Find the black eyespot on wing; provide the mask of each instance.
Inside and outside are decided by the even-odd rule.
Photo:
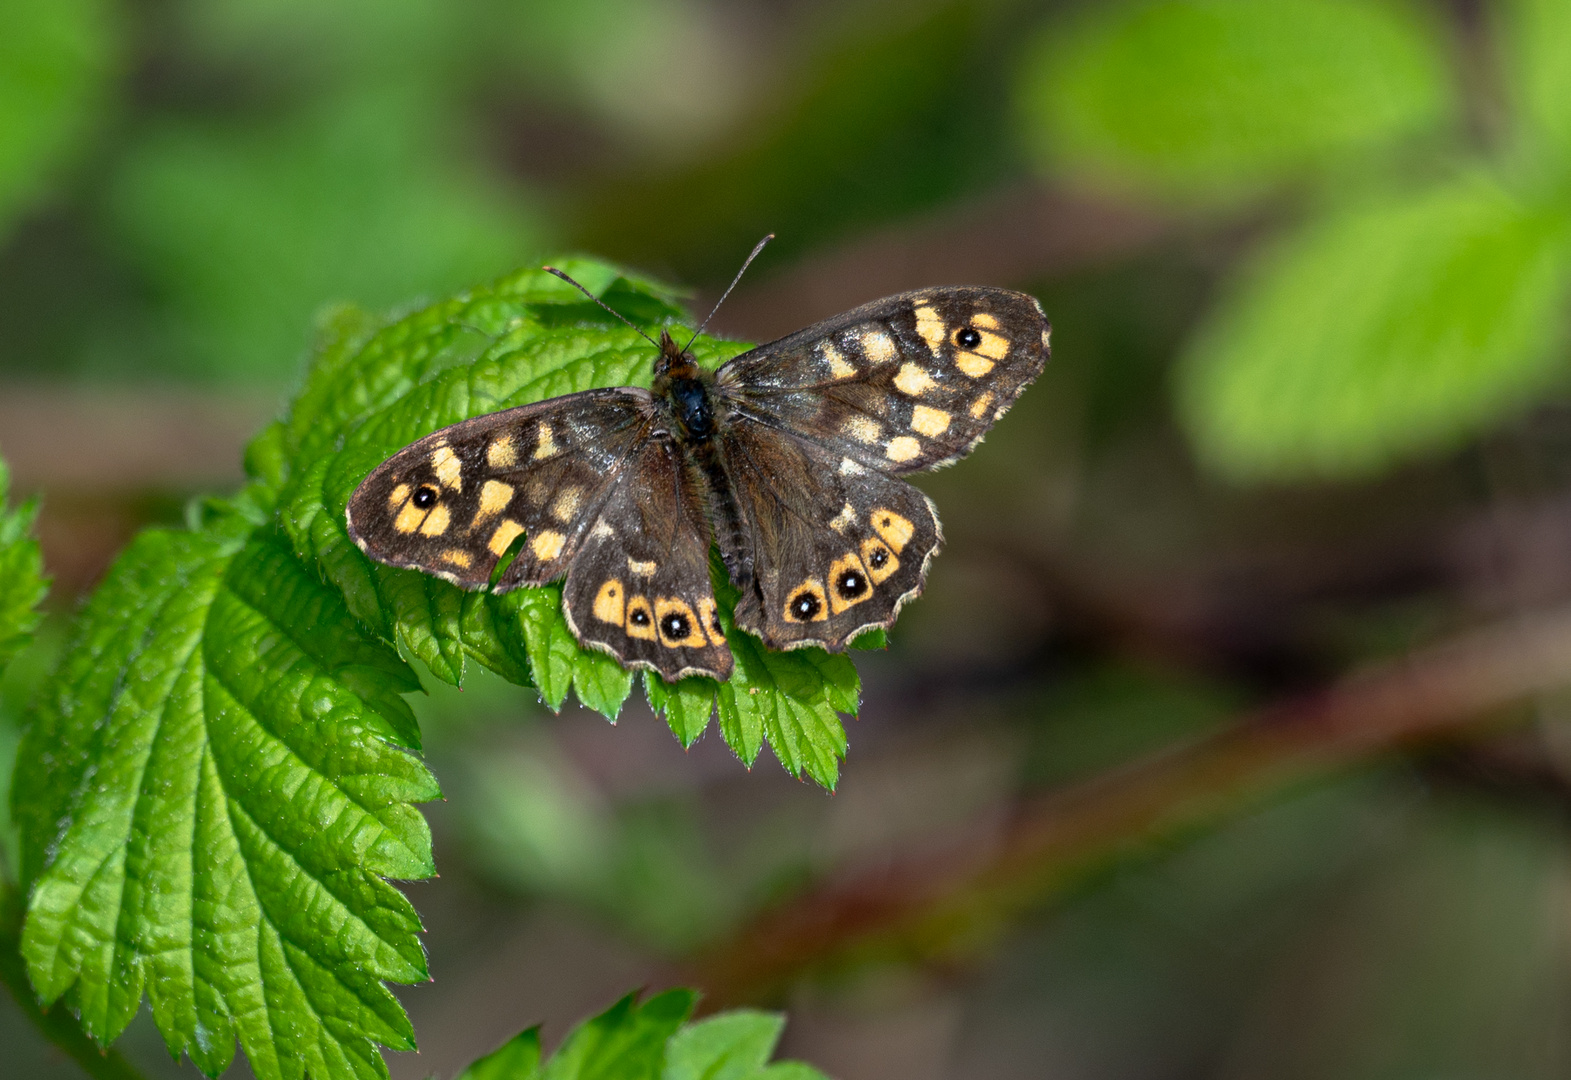
[[[858,571],[854,569],[847,569],[840,574],[835,583],[836,589],[840,596],[845,599],[854,599],[862,595],[868,587],[865,577]]]
[[[875,570],[881,569],[888,563],[889,557],[888,552],[880,546],[873,549],[868,556],[868,563],[871,568]]]
[[[979,331],[970,326],[966,326],[957,331],[955,338],[957,344],[966,349],[973,349],[982,343],[982,337]]]
[[[432,487],[428,485],[422,485],[413,494],[412,501],[415,506],[422,510],[427,510],[434,506],[438,500],[438,492]]]
[[[822,604],[816,595],[809,591],[804,590],[791,600],[791,611],[796,618],[803,621],[812,620],[820,611]]]
[[[687,639],[692,629],[686,616],[678,612],[670,612],[663,617],[660,628],[663,637],[673,641],[681,641]]]
[[[630,623],[635,626],[644,627],[650,624],[651,618],[648,612],[640,608],[632,611],[628,618]]]

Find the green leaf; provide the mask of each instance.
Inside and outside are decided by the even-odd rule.
[[[670,1040],[663,1080],[746,1080],[767,1065],[786,1022],[781,1014],[742,1009],[728,1012],[686,1026]]]
[[[6,511],[10,473],[4,461],[0,459],[0,673],[17,653],[30,642],[41,617],[37,609],[47,593],[47,582],[43,573],[41,549],[31,532],[37,513],[37,503],[32,499],[13,512]]]
[[[0,237],[29,202],[42,192],[52,172],[82,143],[102,110],[116,46],[114,30],[117,13],[104,0],[9,0],[0,12],[0,140]]]
[[[367,559],[347,538],[343,509],[360,480],[392,453],[435,429],[474,416],[596,386],[649,385],[653,358],[647,343],[556,277],[533,269],[432,306],[368,334],[363,322],[351,319],[345,334],[331,336],[290,414],[254,453],[258,459],[289,461],[280,497],[282,521],[298,555],[317,564],[360,620],[419,659],[439,678],[458,686],[471,659],[515,682],[534,686],[553,710],[574,693],[582,704],[614,719],[631,690],[631,675],[608,655],[579,647],[562,616],[558,584],[477,599],[432,576],[383,567]],[[739,665],[726,687],[699,677],[672,688],[646,678],[646,694],[686,746],[702,734],[718,704],[723,737],[749,766],[767,740],[787,769],[833,787],[847,742],[837,711],[855,713],[860,684],[850,660],[815,649],[773,654],[738,630],[732,638]],[[605,264],[570,258],[556,263],[649,332],[681,318],[669,292]],[[740,346],[702,337],[694,350],[711,367],[740,351]],[[726,626],[735,596],[718,569],[717,592]],[[357,354],[350,356],[343,340],[360,341]]]
[[[754,1010],[734,1010],[694,1023],[685,1023],[698,997],[690,990],[677,989],[652,997],[640,1005],[633,993],[571,1031],[556,1054],[541,1068],[538,1029],[530,1029],[469,1067],[456,1080],[649,1080],[824,1080],[823,1073],[799,1062],[768,1063],[785,1023],[782,1015]]]
[[[617,1002],[610,1009],[573,1030],[542,1071],[542,1080],[661,1080],[667,1041],[681,1027],[691,1012],[698,996],[691,990],[676,989],[652,997],[640,1005],[631,994]]]
[[[237,1036],[257,1077],[386,1077],[376,1044],[413,1049],[413,1029],[383,981],[412,982],[428,977],[416,913],[384,878],[417,879],[433,873],[429,829],[413,804],[439,797],[434,779],[411,753],[419,737],[403,694],[419,687],[412,670],[356,624],[338,593],[294,557],[283,537],[248,514],[213,512],[200,532],[146,531],[123,553],[82,613],[59,670],[29,718],[13,792],[25,878],[33,887],[21,947],[42,1002],[64,1001],[101,1045],[120,1035],[146,993],[166,1044],[215,1077],[229,1065]]]
[[[1091,5],[1076,23],[1048,25],[1026,59],[1020,97],[1026,137],[1044,168],[1082,177],[1098,187],[1118,187],[1183,199],[1228,200],[1323,165],[1357,159],[1373,149],[1442,126],[1455,112],[1441,35],[1410,8],[1361,0],[1160,0],[1132,5]]]
[[[457,1076],[456,1080],[534,1080],[539,1074],[541,1054],[539,1027],[534,1027],[522,1032],[501,1047],[475,1062]]]
[[[1520,153],[1531,159],[1538,159],[1549,166],[1559,184],[1564,185],[1566,171],[1571,165],[1571,7],[1562,0],[1510,0],[1498,7],[1504,23],[1501,35],[1505,47],[1497,70],[1506,83],[1513,108]]]
[[[1567,294],[1571,279],[1564,216],[1518,202],[1499,188],[1473,179],[1440,187],[1416,197],[1378,202],[1321,219],[1265,251],[1245,268],[1192,342],[1179,374],[1180,408],[1202,457],[1217,470],[1238,479],[1334,477],[1369,475],[1404,457],[1449,448],[1528,404],[1564,376]]]

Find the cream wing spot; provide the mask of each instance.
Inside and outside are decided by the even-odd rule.
[[[549,423],[541,422],[538,427],[537,444],[532,456],[533,460],[544,460],[552,457],[560,451],[554,440],[554,433]]]
[[[896,345],[887,332],[881,329],[873,329],[862,333],[859,338],[859,343],[864,354],[875,365],[886,363],[894,359],[897,354]]]
[[[562,490],[554,501],[551,510],[552,515],[557,520],[564,523],[570,522],[576,515],[582,502],[583,488],[572,486]]]
[[[927,344],[931,352],[936,356],[943,344],[947,335],[947,325],[931,305],[922,305],[915,309],[916,332]]]
[[[882,430],[879,424],[864,416],[857,415],[849,418],[843,423],[843,431],[850,437],[866,444],[874,444],[881,436]]]
[[[857,521],[854,507],[847,501],[840,511],[829,523],[829,528],[842,533]]]
[[[487,480],[481,490],[479,506],[470,527],[471,531],[485,522],[505,511],[512,501],[514,489],[511,485],[495,480]]]
[[[980,420],[987,412],[995,398],[994,392],[989,391],[982,394],[972,405],[968,411],[971,418]]]
[[[913,397],[920,396],[935,388],[937,384],[921,366],[908,362],[901,366],[893,381],[894,386],[903,394]]]
[[[993,314],[986,312],[978,312],[971,317],[970,321],[971,325],[987,330],[997,330],[1000,326],[999,320]]]
[[[472,564],[472,557],[468,552],[457,548],[443,550],[441,558],[446,562],[464,569],[469,568]]]
[[[433,451],[429,460],[430,465],[443,487],[460,492],[462,491],[462,462],[450,446],[443,445]]]
[[[976,346],[974,351],[982,356],[994,361],[1000,361],[1007,357],[1009,350],[1009,340],[1001,334],[983,330],[981,334],[982,341]]]
[[[531,549],[537,559],[543,562],[548,562],[558,557],[565,546],[566,538],[562,533],[552,530],[543,530],[534,536],[530,542]]]
[[[956,365],[963,373],[972,378],[980,378],[992,371],[995,366],[993,361],[969,351],[957,351],[955,358]]]
[[[598,541],[602,541],[613,538],[616,534],[614,529],[603,517],[599,517],[589,532],[589,537]]]
[[[911,460],[919,456],[921,452],[921,446],[918,440],[910,436],[900,436],[890,440],[886,446],[886,457],[890,460],[896,462],[903,462]]]
[[[870,519],[875,532],[896,552],[902,551],[914,535],[915,527],[911,521],[898,513],[886,508],[879,508],[874,511]]]
[[[659,567],[655,561],[640,561],[628,556],[627,563],[629,571],[635,575],[646,577],[653,575]]]
[[[923,436],[937,437],[949,428],[952,416],[946,411],[918,404],[913,410],[911,428]]]
[[[867,469],[855,460],[848,457],[843,457],[839,466],[839,471],[841,475],[862,475],[866,473]]]
[[[407,502],[394,521],[394,527],[401,533],[407,534],[415,532],[420,526],[427,516],[427,512],[415,506],[413,502]]]
[[[857,374],[857,369],[847,361],[843,353],[830,341],[819,342],[818,349],[821,357],[828,367],[831,377],[836,380],[841,380],[853,377]]]
[[[505,519],[497,526],[487,544],[488,549],[499,558],[505,554],[508,548],[518,536],[525,531],[522,525],[510,519]]]
[[[399,512],[410,495],[411,489],[407,483],[400,483],[389,493],[388,504],[390,512]]]
[[[443,535],[449,527],[451,516],[448,507],[444,504],[439,504],[427,515],[421,524],[419,530],[422,535],[431,537]]]
[[[509,433],[495,438],[488,444],[486,454],[488,463],[492,468],[503,469],[513,467],[518,462],[513,434]]]

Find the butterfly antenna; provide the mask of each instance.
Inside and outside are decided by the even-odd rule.
[[[709,314],[698,328],[683,350],[687,351],[701,334],[725,300],[734,289],[752,262],[761,252],[767,244],[775,238],[775,234],[771,233],[762,238],[755,246],[740,268],[730,284]]]
[[[542,269],[574,286],[590,299],[612,315],[627,325],[647,341],[658,349],[661,345],[624,316],[613,309],[581,284],[559,269],[549,266],[543,266]]]

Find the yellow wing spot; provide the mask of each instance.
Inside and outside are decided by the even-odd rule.
[[[837,380],[845,379],[853,377],[857,374],[857,369],[847,361],[844,355],[832,342],[824,341],[819,344],[818,348],[821,356],[827,365],[832,377]]]
[[[411,492],[410,485],[401,482],[390,492],[388,500],[389,512],[397,513],[402,509]]]
[[[916,438],[909,436],[900,436],[890,439],[886,446],[886,457],[890,460],[896,462],[903,462],[911,460],[919,456],[921,452],[921,444]]]
[[[857,521],[854,507],[847,501],[840,511],[829,523],[829,528],[842,533]]]
[[[868,569],[869,576],[875,585],[883,583],[899,569],[900,561],[884,542],[875,538],[867,538],[861,545],[861,555],[863,563]]]
[[[510,519],[506,519],[499,524],[493,533],[487,544],[488,549],[499,558],[505,554],[508,548],[518,536],[525,531],[522,525]]]
[[[676,597],[660,597],[654,601],[656,624],[662,643],[669,647],[706,648],[708,644],[697,615],[689,604]]]
[[[832,563],[828,574],[831,610],[836,615],[853,606],[870,598],[873,592],[870,575],[859,557],[853,553],[848,553]]]
[[[1009,343],[1008,338],[1000,334],[985,330],[980,332],[982,340],[973,351],[991,360],[998,361],[1005,359],[1009,351]]]
[[[969,414],[972,418],[981,420],[996,397],[993,392],[989,391],[982,394],[972,405],[969,410]]]
[[[517,461],[517,455],[513,435],[509,432],[494,439],[488,444],[486,453],[488,465],[494,468],[503,469],[514,467]]]
[[[933,355],[937,355],[947,336],[947,326],[937,312],[930,304],[917,307],[915,313],[917,334],[924,339]]]
[[[918,404],[913,410],[911,428],[920,434],[930,437],[936,437],[948,429],[952,416],[946,411]]]
[[[936,387],[936,383],[922,367],[916,364],[907,362],[901,366],[893,381],[895,387],[904,394],[914,397],[919,396]]]
[[[451,548],[442,552],[441,558],[446,562],[464,569],[469,568],[472,564],[472,557],[468,552],[457,548]]]
[[[641,595],[628,599],[624,631],[632,638],[644,640],[657,640],[657,631],[651,606],[649,600]]]
[[[875,509],[871,517],[871,523],[876,533],[897,553],[902,551],[914,534],[915,528],[910,520],[891,510],[884,508]]]
[[[566,488],[558,495],[551,509],[552,515],[559,521],[566,523],[571,521],[576,515],[582,502],[583,489],[575,486]]]
[[[971,317],[970,322],[972,326],[986,330],[998,330],[1001,324],[995,315],[987,312],[978,312]]]
[[[888,333],[881,329],[866,331],[860,336],[859,341],[863,352],[874,365],[886,363],[894,359],[897,353],[896,347]]]
[[[431,466],[442,486],[454,491],[462,491],[462,463],[450,446],[443,445],[433,451],[429,460]]]
[[[592,614],[600,621],[620,626],[624,623],[624,593],[622,581],[616,579],[612,579],[605,582],[600,588],[593,603]]]
[[[394,527],[401,533],[408,534],[416,531],[428,515],[428,512],[416,507],[413,502],[407,502],[394,521]]]
[[[880,425],[865,416],[857,415],[849,418],[844,422],[842,429],[846,435],[863,443],[872,444],[878,441],[882,433]]]
[[[532,456],[534,460],[546,460],[560,451],[554,441],[554,434],[550,425],[543,422],[539,424],[537,446]]]
[[[658,568],[658,564],[654,561],[639,561],[628,556],[627,563],[630,572],[636,575],[645,577],[653,575]]]
[[[986,375],[995,367],[995,363],[989,359],[964,350],[957,350],[955,357],[956,364],[963,373],[972,378],[980,378]]]
[[[487,480],[482,488],[478,508],[470,526],[471,532],[487,521],[505,511],[512,501],[515,489],[510,485],[494,480]]]
[[[566,538],[562,533],[552,530],[544,530],[535,535],[530,542],[531,549],[537,559],[543,562],[548,562],[558,557],[565,546]]]
[[[827,620],[830,613],[822,583],[812,578],[803,581],[790,592],[783,609],[783,618],[790,623],[807,623]]]
[[[419,530],[422,535],[431,537],[443,535],[449,527],[451,514],[446,504],[439,504],[430,511],[421,525]]]
[[[715,601],[709,597],[704,597],[697,602],[702,625],[712,644],[719,646],[724,645],[726,640],[722,626],[718,619]]]

